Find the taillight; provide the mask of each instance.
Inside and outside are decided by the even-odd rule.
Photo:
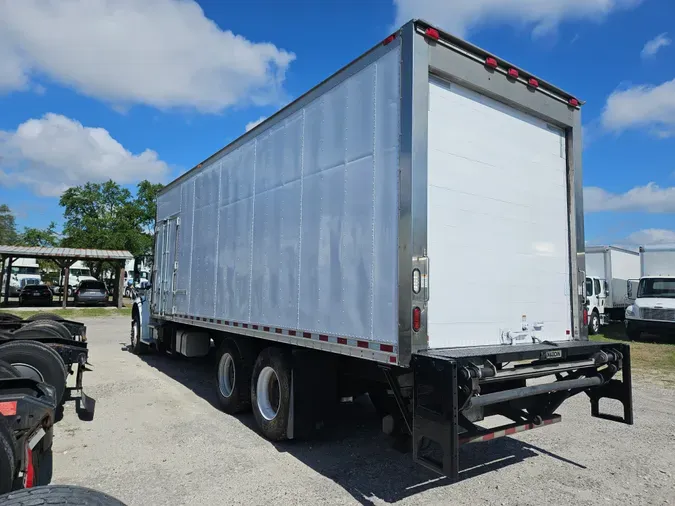
[[[583,323],[584,325],[588,325],[588,309],[585,308],[583,312]]]
[[[421,310],[418,306],[413,309],[413,320],[412,325],[414,332],[418,332],[421,326]]]

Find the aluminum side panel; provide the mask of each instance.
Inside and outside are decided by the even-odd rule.
[[[158,206],[160,219],[179,208],[183,233],[179,234],[177,285],[177,303],[184,315],[254,324],[389,344],[388,350],[398,345],[398,279],[398,174],[400,103],[400,39],[387,46],[375,50],[335,82],[291,114],[287,114],[244,143],[214,159],[158,196]]]

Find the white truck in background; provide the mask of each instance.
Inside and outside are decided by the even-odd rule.
[[[640,256],[641,274],[637,290],[631,294],[635,299],[632,305],[628,306],[625,312],[626,335],[631,339],[638,339],[643,332],[658,335],[670,335],[675,334],[675,244],[667,245],[640,246]]]
[[[638,252],[614,246],[591,246],[586,248],[586,289],[588,312],[588,326],[590,334],[597,334],[600,330],[601,325],[606,325],[613,321],[624,320],[625,310],[631,303],[629,296],[629,282],[633,283],[635,289],[640,275],[640,256]]]
[[[133,289],[145,289],[149,286],[151,273],[149,268],[145,261],[138,261],[135,259],[127,260],[125,265],[124,292],[124,297],[129,297],[133,294]],[[134,280],[135,272],[134,273],[135,268],[138,278]]]
[[[562,419],[556,412],[565,399],[583,392],[590,398],[590,416],[633,424],[629,344],[589,341],[585,320],[585,269],[581,159],[581,103],[575,97],[498,57],[421,21],[411,21],[341,70],[168,185],[158,194],[152,286],[133,301],[130,335],[132,352],[141,353],[151,347],[174,356],[205,357],[215,344],[214,389],[223,410],[231,415],[251,410],[261,434],[273,442],[309,436],[324,423],[330,423],[339,400],[368,393],[380,416],[384,433],[411,438],[414,461],[456,480],[460,476],[459,447],[555,423]],[[600,398],[614,398],[624,406],[620,416],[600,411]],[[496,414],[508,418],[508,424],[486,428],[479,423]]]
[[[82,261],[76,261],[70,268],[69,272],[67,292],[69,296],[73,294],[80,282],[85,281],[94,281],[98,280],[91,274],[91,269]],[[54,290],[55,293],[61,293],[61,286],[56,286]]]
[[[11,272],[8,273],[9,268],[6,261],[4,268],[5,270],[5,276],[9,275],[9,296],[13,297],[18,296],[21,289],[27,285],[38,285],[42,283],[42,279],[39,265],[36,259],[32,258],[18,258],[13,261],[11,268]],[[4,294],[5,286],[4,280],[2,289]]]

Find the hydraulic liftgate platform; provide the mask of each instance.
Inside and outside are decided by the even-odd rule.
[[[558,422],[562,418],[554,412],[569,397],[584,392],[590,397],[592,416],[629,424],[633,423],[632,389],[629,346],[621,343],[572,342],[430,350],[414,354],[412,364],[414,375],[414,396],[412,421],[413,455],[415,461],[454,480],[459,477],[459,447],[464,444],[485,441]],[[491,415],[503,415],[514,423],[487,430],[472,423]],[[623,406],[623,417],[600,412],[599,401],[604,398],[619,400]],[[555,381],[527,386],[526,380],[555,375]],[[612,379],[618,371],[622,371],[622,380]],[[516,365],[504,368],[509,363]]]

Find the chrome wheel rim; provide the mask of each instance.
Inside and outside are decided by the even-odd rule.
[[[219,362],[218,375],[218,381],[220,393],[224,397],[229,398],[232,394],[234,389],[236,378],[236,374],[233,357],[228,353],[224,353]]]
[[[263,418],[269,421],[273,420],[278,414],[280,402],[280,392],[278,376],[272,367],[267,366],[263,368],[258,377],[256,388],[257,406],[259,411]]]
[[[595,315],[592,319],[593,330],[596,334],[599,330],[599,326],[600,328],[599,322],[599,318],[596,316]]]
[[[135,346],[138,338],[138,330],[137,323],[136,321],[132,321],[130,337],[131,337],[131,343],[132,347]]]

